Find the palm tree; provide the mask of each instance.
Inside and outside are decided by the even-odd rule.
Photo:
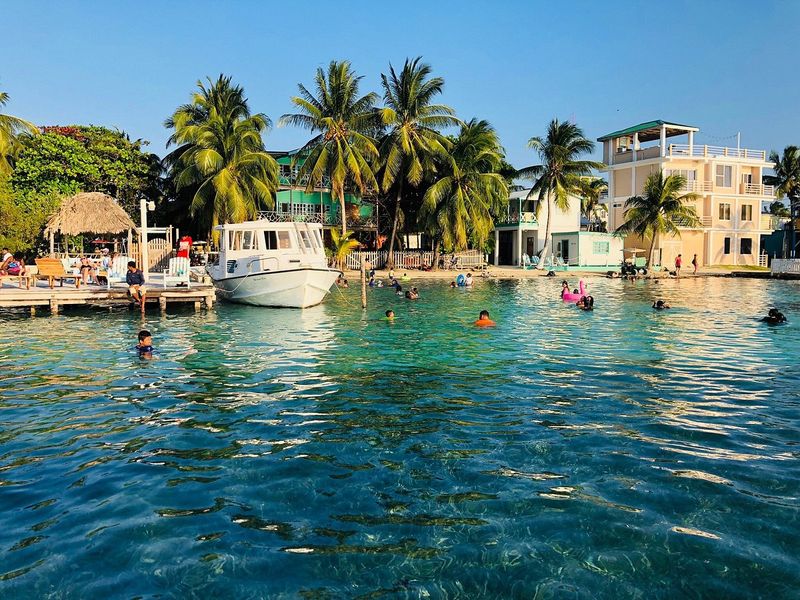
[[[433,98],[442,92],[444,81],[441,77],[430,78],[431,66],[421,62],[421,56],[412,60],[406,59],[399,76],[390,64],[389,75],[381,74],[385,106],[381,111],[382,121],[389,129],[380,146],[383,168],[381,186],[386,195],[395,186],[394,212],[387,267],[393,268],[393,254],[405,182],[416,187],[422,182],[424,175],[434,170],[434,156],[446,156],[448,142],[439,132],[441,128],[461,124],[449,106],[432,103]]]
[[[439,243],[455,251],[466,249],[470,241],[481,248],[485,243],[494,225],[493,216],[503,209],[508,199],[508,184],[500,172],[503,164],[503,151],[496,133],[489,123],[473,119],[461,127],[460,133],[452,142],[452,146],[435,180],[424,195],[420,215],[420,219],[434,238],[434,250],[438,252]]]
[[[545,241],[537,268],[543,268],[551,247],[551,228],[552,216],[555,208],[565,212],[569,207],[569,195],[580,193],[580,178],[590,175],[592,169],[603,168],[603,164],[598,162],[578,159],[580,155],[592,152],[595,144],[587,139],[580,128],[575,124],[554,119],[549,124],[546,138],[532,137],[528,143],[529,148],[537,151],[541,160],[541,164],[521,169],[517,173],[518,177],[532,179],[534,183],[526,199],[537,198],[536,208],[537,216],[543,202],[547,203],[547,214],[545,231]]]
[[[769,160],[775,164],[773,168],[775,174],[762,177],[765,184],[775,186],[776,196],[780,198],[787,197],[789,201],[790,214],[791,218],[789,224],[791,233],[790,238],[791,247],[790,256],[796,255],[797,246],[795,220],[800,212],[800,149],[796,146],[786,146],[781,157],[777,152],[771,152]]]
[[[687,183],[683,176],[676,174],[665,177],[662,171],[648,175],[644,185],[643,195],[630,197],[625,203],[625,222],[615,230],[617,234],[635,234],[644,239],[649,235],[651,239],[646,266],[650,267],[657,234],[669,234],[680,237],[680,227],[695,227],[701,224],[694,207],[684,205],[699,198],[698,194],[691,193],[681,194]]]
[[[581,209],[582,215],[588,220],[588,230],[592,231],[596,219],[600,210],[602,210],[602,206],[599,201],[601,196],[608,189],[606,180],[598,178],[581,178],[579,182],[579,191],[581,198]]]
[[[11,173],[14,161],[21,149],[20,136],[27,134],[33,135],[39,132],[38,128],[33,124],[20,118],[0,113],[0,175]],[[7,92],[0,92],[0,110],[11,100]]]
[[[211,228],[219,223],[239,222],[254,218],[259,208],[272,206],[278,181],[278,167],[276,161],[265,151],[262,136],[271,123],[265,114],[250,114],[242,86],[232,85],[231,78],[220,75],[216,81],[208,80],[208,86],[199,80],[191,103],[178,108],[164,125],[175,130],[167,143],[180,145],[165,161],[173,168],[177,190],[196,185],[190,208],[190,215],[198,217]]]
[[[301,178],[308,176],[308,191],[322,184],[324,176],[329,179],[332,195],[339,200],[341,216],[342,234],[346,233],[345,187],[353,183],[362,194],[378,187],[371,164],[380,156],[373,137],[379,126],[378,115],[374,107],[378,96],[373,92],[359,97],[359,86],[362,78],[354,73],[348,61],[331,61],[326,72],[318,67],[315,78],[315,96],[303,84],[298,84],[300,95],[290,100],[302,112],[282,115],[280,125],[295,125],[307,129],[316,134],[301,150],[308,153],[297,175]]]
[[[336,267],[343,271],[344,264],[347,256],[360,246],[360,241],[351,238],[352,232],[348,232],[344,234],[340,234],[336,229],[331,229],[331,256]]]

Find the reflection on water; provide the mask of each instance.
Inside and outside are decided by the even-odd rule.
[[[0,508],[2,512],[0,587],[3,597],[411,597],[791,597],[799,587],[797,506],[800,501],[798,369],[794,357],[800,311],[800,291],[794,283],[713,279],[630,283],[591,279],[597,310],[586,314],[558,301],[559,280],[482,282],[472,291],[421,282],[422,300],[411,303],[384,289],[371,290],[367,314],[358,307],[358,290],[346,290],[311,310],[289,311],[221,305],[212,313],[183,312],[140,318],[127,312],[76,312],[36,319],[5,314],[0,338]],[[143,325],[155,333],[156,358],[146,362],[130,349]],[[767,327],[756,318],[776,303],[791,319],[786,327]],[[485,307],[499,323],[496,329],[476,330],[470,324]],[[657,297],[669,300],[674,309],[657,313],[649,307]],[[380,318],[389,306],[398,314],[394,324]]]

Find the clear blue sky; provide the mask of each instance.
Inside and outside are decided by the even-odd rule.
[[[530,136],[542,134],[550,118],[574,119],[591,138],[638,122],[662,118],[701,127],[696,142],[735,146],[735,138],[719,139],[742,132],[742,147],[779,150],[789,143],[800,144],[800,81],[797,58],[800,35],[800,1],[683,0],[656,2],[439,2],[410,0],[399,3],[368,2],[166,1],[67,1],[1,0],[0,88],[12,96],[7,111],[40,124],[97,124],[123,129],[132,136],[151,140],[151,150],[163,156],[167,132],[161,124],[176,106],[187,101],[197,79],[227,73],[244,86],[253,110],[264,112],[275,121],[292,107],[289,102],[298,82],[310,84],[315,68],[334,59],[349,59],[364,78],[364,89],[378,90],[380,72],[420,54],[446,82],[443,101],[455,107],[462,118],[486,118],[497,128],[511,163],[518,167],[536,161],[525,145]],[[275,127],[266,138],[268,149],[290,149],[308,139],[302,130]]]

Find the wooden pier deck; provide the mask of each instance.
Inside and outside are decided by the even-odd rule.
[[[39,307],[47,307],[52,314],[57,314],[63,306],[74,305],[99,306],[105,307],[114,306],[127,306],[133,303],[126,287],[81,286],[79,290],[68,284],[51,289],[40,282],[37,286],[27,289],[7,284],[0,288],[0,308],[15,308],[28,309],[33,315]],[[176,303],[192,303],[197,311],[202,308],[211,309],[215,300],[215,291],[212,285],[192,283],[191,287],[170,287],[148,286],[146,297],[146,308],[151,305],[158,306],[162,311],[166,311],[168,305]]]

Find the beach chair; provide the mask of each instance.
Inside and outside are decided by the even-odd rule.
[[[123,283],[126,281],[127,265],[131,258],[124,256],[118,256],[113,262],[110,269],[105,272],[101,272],[100,275],[106,277],[107,283],[107,288],[110,289],[114,283]]]
[[[538,256],[529,257],[527,254],[523,253],[522,256],[522,269],[534,269],[538,266],[539,260],[540,260]]]
[[[54,283],[57,278],[60,282],[60,284],[63,288],[64,279],[73,279],[75,282],[75,287],[79,289],[81,281],[81,275],[76,273],[68,272],[62,260],[55,258],[37,258],[35,262],[38,269],[36,276],[38,278],[47,278],[51,289],[54,288]]]
[[[169,259],[169,264],[163,275],[163,287],[167,287],[168,285],[173,283],[180,286],[184,285],[188,288],[190,285],[190,263],[188,258],[184,257],[178,257]]]

